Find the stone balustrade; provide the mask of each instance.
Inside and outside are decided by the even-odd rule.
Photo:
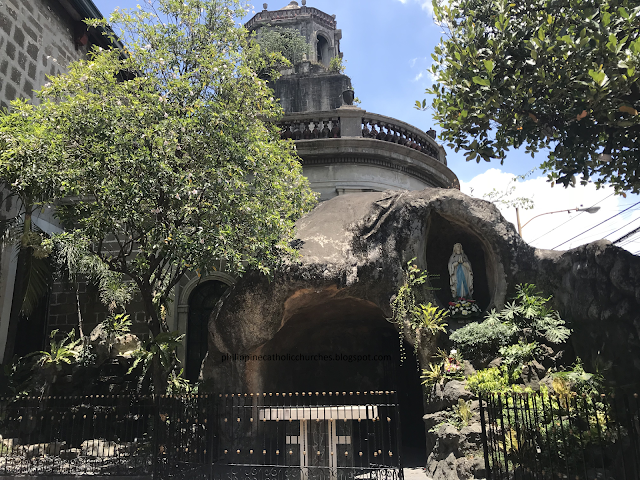
[[[408,124],[386,116],[370,113],[356,107],[343,107],[338,109],[324,112],[311,112],[287,114],[278,124],[281,129],[281,138],[285,139],[302,140],[355,137],[373,139],[397,144],[422,153],[446,165],[444,150],[430,133],[426,133]]]
[[[331,117],[327,116],[319,117],[314,116],[310,118],[286,120],[279,122],[281,129],[281,138],[285,139],[304,140],[326,138],[340,138],[341,134],[339,117]]]
[[[362,136],[366,138],[371,138],[403,145],[426,154],[439,160],[441,156],[439,146],[431,136],[409,125],[391,118],[378,115],[367,114],[362,120]]]

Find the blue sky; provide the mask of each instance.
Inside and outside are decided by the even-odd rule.
[[[432,127],[439,131],[429,112],[416,111],[413,107],[415,101],[425,98],[424,90],[433,83],[426,69],[431,65],[431,54],[441,37],[441,29],[432,22],[429,0],[307,0],[307,5],[335,15],[343,34],[341,48],[346,62],[346,74],[350,76],[357,96],[362,102],[360,107],[368,111],[393,117],[409,123],[425,131]],[[587,207],[599,202],[601,210],[594,215],[562,214],[546,215],[535,220],[523,230],[524,239],[533,242],[536,247],[552,248],[579,233],[590,228],[640,200],[637,196],[630,195],[626,198],[611,196],[611,189],[596,190],[593,186],[564,189],[560,187],[551,188],[541,172],[537,171],[518,186],[517,195],[534,198],[535,209],[521,213],[522,223],[540,213],[583,205]],[[507,188],[513,176],[523,174],[539,166],[545,158],[541,153],[534,159],[522,152],[514,151],[509,154],[504,164],[466,162],[462,153],[447,150],[448,165],[459,177],[464,192],[479,197],[495,188],[499,190]],[[616,239],[627,231],[640,226],[640,206],[606,222],[601,226],[559,248],[564,249],[601,238]],[[114,8],[135,8],[137,3],[143,4],[145,0],[93,0],[106,18]],[[267,0],[269,11],[285,7],[289,0]],[[511,209],[501,208],[503,216],[515,223],[515,212]],[[638,240],[625,246],[632,252],[640,251],[640,234]],[[262,1],[253,3],[257,11],[262,10]],[[577,217],[567,223],[572,216]]]

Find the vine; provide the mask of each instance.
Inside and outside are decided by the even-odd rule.
[[[418,355],[418,340],[420,331],[426,331],[431,335],[435,335],[439,332],[445,332],[447,324],[443,322],[449,313],[429,302],[423,303],[419,302],[424,299],[424,290],[431,290],[435,288],[425,285],[427,279],[435,277],[420,269],[414,264],[415,256],[407,264],[404,276],[404,281],[391,303],[392,316],[390,321],[399,326],[400,359],[402,364],[406,358],[403,340],[406,320],[417,335],[414,343],[414,355]]]

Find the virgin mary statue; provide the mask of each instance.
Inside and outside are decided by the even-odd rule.
[[[453,248],[453,252],[449,260],[448,267],[450,278],[450,286],[452,295],[454,299],[462,298],[465,299],[472,299],[473,293],[473,274],[470,262],[464,252],[461,243],[456,243]]]

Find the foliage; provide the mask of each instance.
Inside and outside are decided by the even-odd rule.
[[[175,370],[170,373],[168,379],[167,391],[167,395],[193,395],[198,393],[199,387],[198,383],[192,383],[188,380],[183,377],[184,370],[182,368],[176,375]]]
[[[433,358],[436,362],[430,362],[427,369],[423,369],[421,377],[423,386],[434,387],[437,383],[442,385],[450,380],[457,379],[461,380],[465,378],[462,371],[464,362],[455,349],[449,353],[439,348]]]
[[[4,364],[3,369],[6,384],[4,386],[3,390],[0,394],[4,396],[10,396],[16,398],[28,395],[31,389],[33,376],[33,361],[32,357],[20,357],[14,356],[11,362]]]
[[[439,332],[446,332],[447,323],[444,323],[449,312],[431,304],[431,302],[424,304],[420,304],[415,307],[411,320],[411,324],[415,331],[421,329],[427,332],[431,335],[435,335]]]
[[[260,45],[262,52],[269,57],[271,61],[266,63],[276,66],[278,65],[282,66],[295,65],[299,63],[303,60],[304,55],[308,55],[309,49],[306,39],[298,30],[291,28],[274,27],[272,28],[263,28],[256,40]],[[287,61],[282,63],[282,57]]]
[[[466,388],[477,395],[495,392],[505,392],[512,391],[511,384],[517,379],[514,374],[510,372],[506,365],[502,365],[499,367],[493,367],[478,371],[467,378],[467,383]]]
[[[494,187],[490,192],[483,194],[482,198],[495,204],[499,204],[511,208],[517,208],[525,210],[534,209],[534,204],[533,200],[527,197],[519,197],[515,196],[518,180],[524,180],[536,170],[531,170],[523,175],[514,176],[508,183],[504,190],[499,190]]]
[[[466,151],[467,160],[505,160],[507,148],[524,146],[533,157],[541,148],[551,148],[549,158],[543,165],[552,181],[566,185],[575,184],[578,176],[583,184],[595,177],[597,185],[613,184],[617,191],[640,191],[640,177],[636,160],[639,154],[640,109],[640,31],[638,24],[640,6],[636,0],[569,0],[562,2],[547,0],[529,0],[522,2],[502,0],[435,0],[434,19],[443,29],[446,36],[435,49],[431,71],[438,81],[426,92],[435,95],[432,105],[435,117],[443,128],[442,136],[452,147]]]
[[[162,332],[160,308],[168,302],[172,289],[189,270],[205,273],[218,264],[240,273],[249,267],[269,275],[296,253],[290,243],[295,221],[315,203],[315,196],[308,187],[292,142],[281,140],[274,122],[283,112],[266,83],[256,73],[268,65],[258,46],[251,41],[246,30],[234,23],[244,12],[238,0],[154,0],[148,8],[113,12],[110,22],[127,48],[125,56],[122,51],[94,49],[87,59],[72,63],[66,74],[54,77],[38,94],[40,103],[36,106],[18,100],[12,104],[12,113],[0,119],[0,178],[16,192],[27,192],[43,204],[62,199],[56,212],[67,229],[70,240],[83,246],[112,272],[129,277],[140,294],[152,336]],[[87,20],[91,26],[106,25],[106,20]]]
[[[431,386],[444,383],[445,375],[444,368],[442,363],[430,363],[427,368],[422,370],[421,381],[422,379],[422,385]]]
[[[108,307],[110,311],[125,305],[131,300],[134,290],[134,285],[130,282],[125,282],[121,272],[114,271],[104,258],[92,252],[90,243],[87,237],[83,236],[81,232],[63,232],[45,240],[45,245],[50,245],[58,272],[64,272],[71,282],[76,282],[79,274],[97,286],[101,302]]]
[[[534,360],[535,355],[540,345],[535,341],[530,343],[519,342],[519,343],[500,348],[499,351],[500,355],[503,359],[503,361],[509,368],[512,371]]]
[[[545,341],[554,344],[564,343],[570,335],[570,331],[560,317],[558,313],[548,306],[551,297],[545,298],[536,293],[534,285],[529,284],[517,285],[517,293],[513,302],[509,303],[499,312],[491,311],[482,323],[473,322],[453,333],[450,338],[466,357],[477,359],[497,354],[500,348],[512,344],[516,341],[528,344],[535,342]]]
[[[563,343],[569,338],[571,331],[565,326],[565,322],[560,317],[557,311],[554,310],[548,305],[552,297],[545,298],[536,293],[536,285],[528,284],[517,285],[515,301],[508,303],[502,311],[497,313],[493,310],[487,318],[494,318],[513,325],[517,329],[518,335],[525,340],[530,341],[536,338],[545,340],[554,344]]]
[[[60,370],[64,364],[72,364],[77,357],[78,353],[76,348],[81,340],[75,340],[75,331],[71,330],[65,337],[58,341],[55,338],[58,332],[58,328],[50,332],[50,346],[49,351],[44,351],[34,352],[35,355],[39,355],[36,361],[36,365],[43,368],[53,367],[56,370]]]
[[[471,407],[471,401],[466,401],[461,398],[458,399],[458,404],[453,407],[454,415],[454,421],[453,423],[459,430],[467,426],[470,422],[472,418],[473,414]]]
[[[345,72],[346,68],[345,62],[341,57],[337,56],[335,56],[330,60],[329,69],[331,72],[343,74]]]
[[[157,382],[154,380],[154,389],[158,384],[165,385],[164,389],[171,388],[175,388],[176,385],[180,384],[180,380],[176,380],[174,371],[178,363],[175,351],[180,345],[185,335],[178,332],[164,332],[149,340],[139,349],[133,352],[134,361],[127,373],[128,376],[139,368],[138,381],[138,391],[142,390],[145,380],[151,376],[158,374],[157,369],[152,368],[154,362],[157,362],[162,371],[163,382]]]
[[[445,332],[447,324],[443,323],[448,313],[428,302],[424,303],[426,299],[425,292],[434,288],[425,285],[431,276],[426,271],[422,271],[414,264],[415,258],[411,258],[404,273],[404,281],[391,303],[392,317],[388,320],[397,325],[399,330],[401,361],[404,361],[404,349],[403,340],[406,323],[418,336],[423,329],[433,337],[440,332]],[[419,344],[417,338],[414,344],[414,352],[416,356]]]
[[[102,323],[103,327],[105,331],[108,335],[113,337],[122,335],[130,332],[130,328],[132,324],[130,319],[130,315],[126,314],[112,314],[107,317]]]
[[[480,323],[476,322],[472,322],[457,330],[450,335],[450,340],[464,353],[465,357],[473,359],[478,359],[489,356],[497,352],[499,348],[510,343],[514,335],[514,331],[513,327],[496,319],[487,319]]]
[[[568,395],[573,392],[583,395],[598,395],[603,393],[604,388],[602,375],[589,373],[585,371],[579,358],[570,370],[555,372],[552,376],[552,385],[557,395]]]

